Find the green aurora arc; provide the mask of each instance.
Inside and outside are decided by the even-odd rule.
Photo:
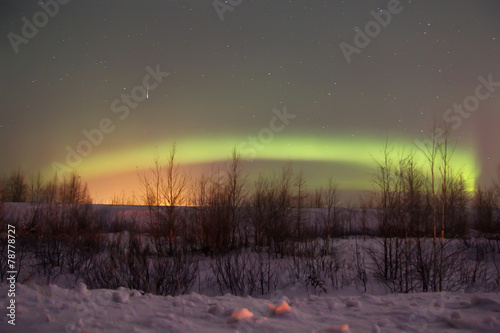
[[[257,144],[250,142],[249,137],[237,136],[230,136],[187,138],[176,141],[176,161],[183,165],[207,163],[229,160],[232,150],[236,148],[244,160],[263,161],[292,161],[322,162],[348,164],[371,169],[375,172],[376,161],[381,161],[383,157],[383,151],[387,140],[373,137],[331,136],[322,136],[304,135],[296,136],[280,134],[264,143],[259,140]],[[76,169],[84,179],[95,177],[110,176],[114,174],[145,169],[152,165],[157,154],[162,161],[167,156],[173,141],[169,140],[116,152],[102,153],[95,152],[83,158],[83,162]],[[473,190],[480,171],[475,152],[471,148],[455,147],[450,166],[456,171],[461,171],[468,183],[469,190]],[[416,161],[427,175],[427,163],[424,155],[410,140],[392,139],[387,143],[395,158],[413,153]],[[359,190],[365,190],[370,188],[370,184],[347,179],[339,184],[340,188]],[[54,170],[50,168],[52,175]]]

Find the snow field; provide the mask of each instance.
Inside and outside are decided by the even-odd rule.
[[[17,289],[17,313],[16,326],[8,325],[5,314],[0,320],[0,332],[172,332],[459,332],[500,332],[500,294],[434,293],[395,294],[380,296],[365,294],[358,296],[313,295],[302,297],[275,295],[265,299],[229,295],[210,297],[194,293],[181,296],[158,296],[124,288],[116,290],[88,290],[84,284],[78,284],[74,289],[64,289],[55,285],[43,286],[18,284]],[[7,285],[0,285],[0,304],[3,309],[7,306]]]

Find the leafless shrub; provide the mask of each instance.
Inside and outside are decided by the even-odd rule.
[[[86,204],[92,201],[88,192],[87,184],[82,183],[81,176],[75,171],[68,176],[62,179],[62,183],[58,186],[58,190],[59,202],[65,204]]]
[[[497,292],[500,288],[500,257],[495,246],[492,246],[495,241],[485,237],[477,237],[472,239],[465,246],[464,251],[464,259],[460,262],[461,266],[460,275],[462,279],[464,287],[470,291],[476,291]]]
[[[274,261],[269,253],[258,253],[256,261],[256,271],[258,275],[258,280],[257,278],[258,285],[257,290],[263,295],[264,295],[276,290],[278,288],[279,280],[280,275],[282,271],[280,262]]]
[[[500,289],[500,256],[497,254],[492,254],[492,261],[494,270],[490,280],[489,284],[490,289],[486,291],[494,291],[498,292]]]
[[[341,220],[340,207],[340,196],[338,190],[338,185],[334,182],[333,178],[329,178],[328,183],[327,189],[323,192],[324,204],[327,212],[324,212],[322,217],[324,230],[324,237],[327,245],[332,237],[336,237],[344,233],[340,225]]]
[[[198,266],[198,262],[192,257],[183,255],[178,251],[175,255],[169,257],[155,258],[153,266],[152,279],[154,282],[156,294],[163,295],[171,295],[184,294],[190,292],[197,276]]]
[[[336,247],[326,255],[321,254],[324,248],[319,242],[310,242],[310,244],[288,259],[287,273],[289,283],[293,284],[298,283],[302,283],[307,289],[312,288],[313,292],[318,293],[326,293],[329,287],[335,290],[340,289],[350,285],[354,282],[353,272],[341,247]]]
[[[475,228],[483,233],[489,237],[494,237],[497,231],[498,233],[496,220],[497,204],[497,200],[495,191],[493,188],[483,189],[479,188],[476,193],[474,200],[475,216]]]
[[[37,174],[30,177],[28,189],[28,201],[32,203],[40,203],[44,202],[44,181],[42,176],[41,175],[40,170]]]
[[[458,274],[457,278],[460,282],[460,287],[469,291],[477,288],[488,279],[487,270],[487,253],[483,252],[483,249],[478,240],[474,240],[473,245],[468,248],[464,248],[464,250],[457,262],[458,268]]]
[[[355,242],[354,265],[355,277],[355,282],[361,284],[365,292],[367,291],[368,276],[366,263],[365,256],[366,252],[363,247],[358,244],[358,240],[356,237]]]
[[[82,268],[87,262],[91,262],[96,255],[103,250],[103,222],[96,214],[91,205],[74,205],[69,208],[69,216],[65,217],[65,220],[68,225],[66,234],[65,267],[69,273],[74,275],[78,278]]]
[[[197,275],[198,263],[194,258],[186,256],[179,252],[175,252],[170,256],[158,256],[151,248],[145,236],[132,233],[118,234],[107,242],[104,250],[95,259],[91,270],[84,272],[83,277],[85,282],[89,288],[104,288],[115,289],[121,286],[146,292],[151,292],[161,295],[175,295],[179,293],[186,293],[190,291],[195,281]]]
[[[1,205],[0,209],[4,210],[3,209],[3,203],[7,201],[7,195],[8,197],[7,190],[7,185],[6,180],[4,177],[0,177],[0,205]]]
[[[5,201],[14,202],[26,202],[27,196],[28,186],[26,182],[26,177],[22,170],[18,169],[20,170],[13,171],[6,180],[5,184],[6,196]]]
[[[137,203],[137,199],[134,192],[133,191],[131,196],[127,196],[127,195],[123,189],[122,192],[118,193],[114,193],[110,201],[111,206],[112,205],[136,205]]]
[[[293,184],[294,191],[293,198],[295,208],[296,216],[295,236],[296,240],[300,241],[304,239],[302,230],[304,222],[303,210],[307,199],[309,195],[307,188],[307,184],[302,171],[299,171],[295,177]]]
[[[222,295],[227,289],[232,294],[241,296],[246,295],[250,295],[254,292],[255,283],[247,285],[251,259],[249,253],[235,252],[224,255],[218,256],[214,258],[211,264],[211,269],[215,277],[221,293]]]
[[[66,273],[72,274],[77,278],[80,271],[80,267],[100,250],[101,226],[90,205],[65,205],[43,204],[33,204],[24,217],[22,225],[23,236],[19,238],[20,244],[25,244],[26,249],[30,252],[31,270],[27,273],[31,276],[37,276],[44,279],[46,283],[53,282],[57,277]]]
[[[210,265],[211,270],[219,287],[221,294],[227,291],[235,295],[243,296],[258,293],[263,295],[268,293],[277,289],[279,282],[279,275],[281,271],[281,266],[278,261],[274,261],[269,253],[251,253],[239,251],[235,251],[214,258]]]
[[[195,207],[192,214],[193,222],[188,226],[195,236],[190,237],[189,243],[196,242],[204,253],[211,256],[232,251],[248,244],[247,226],[245,222],[246,190],[246,176],[241,166],[241,157],[234,151],[225,171],[214,170],[208,175],[204,175],[195,183],[194,198]]]
[[[290,224],[293,219],[292,194],[293,169],[289,166],[282,169],[279,176],[269,179],[261,175],[255,183],[253,194],[251,201],[250,218],[254,236],[254,245],[257,249],[264,247],[271,250],[275,253],[279,253],[282,257],[286,255],[287,244],[291,239],[294,231]],[[293,246],[289,249],[293,250]]]
[[[45,278],[47,284],[51,283],[56,278],[64,273],[64,262],[66,246],[66,241],[67,241],[65,232],[66,227],[57,212],[50,211],[46,212],[42,223],[37,227],[38,237],[33,249],[34,258],[34,262],[32,266],[35,270],[31,275],[35,274],[41,277]]]

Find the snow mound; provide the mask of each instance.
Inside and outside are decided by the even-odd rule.
[[[208,308],[208,313],[209,313],[216,316],[221,316],[225,314],[225,309],[220,303],[216,303],[216,304],[211,305],[209,309]]]
[[[287,302],[285,301],[284,301],[279,305],[275,305],[269,304],[269,309],[272,310],[275,315],[282,315],[287,314],[291,312],[291,308]]]
[[[471,305],[475,307],[482,307],[487,308],[494,311],[500,312],[500,303],[496,301],[489,298],[477,296],[473,296],[471,299]]]
[[[356,308],[360,309],[362,306],[362,305],[361,301],[357,298],[349,298],[348,300],[347,298],[346,304],[345,302],[347,308]]]
[[[200,304],[204,303],[205,301],[204,297],[201,295],[194,292],[191,292],[187,297],[188,300],[195,303]]]
[[[117,303],[125,304],[129,302],[130,293],[128,292],[123,288],[124,289],[120,288],[117,291],[113,292],[112,296],[112,300]]]
[[[379,327],[387,327],[391,325],[391,320],[388,318],[382,318],[378,320],[376,324]]]
[[[235,312],[231,315],[231,322],[245,321],[253,318],[254,316],[252,312],[250,312],[247,308],[243,308]]]
[[[349,333],[351,332],[348,325],[345,324],[340,326],[335,326],[319,331],[319,333]]]
[[[75,287],[74,290],[76,293],[84,297],[88,297],[90,294],[90,293],[87,288],[87,286],[83,283],[79,282]]]
[[[31,332],[35,333],[58,332],[101,332],[112,333],[127,332],[144,333],[167,332],[201,332],[208,333],[231,332],[297,332],[338,333],[361,332],[371,333],[388,332],[409,332],[456,333],[461,332],[500,333],[499,293],[460,294],[439,293],[394,294],[374,296],[346,296],[324,295],[317,297],[296,298],[291,301],[282,295],[276,300],[229,295],[212,297],[196,294],[177,296],[159,296],[125,288],[114,290],[100,289],[88,290],[83,284],[69,290],[55,285],[45,286],[17,284],[16,289],[16,327],[7,323],[9,317],[0,315],[0,332]],[[0,283],[0,306],[6,308],[10,302],[8,295],[9,285]],[[291,311],[289,315],[278,316],[287,312]],[[271,311],[274,315],[268,316]]]

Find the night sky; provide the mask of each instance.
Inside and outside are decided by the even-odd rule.
[[[237,146],[246,160],[245,166],[250,173],[276,170],[291,160],[296,169],[302,169],[312,188],[333,176],[344,190],[368,190],[374,162],[387,139],[398,149],[415,150],[415,141],[429,137],[434,120],[442,124],[444,115],[451,127],[451,137],[457,144],[455,166],[463,169],[474,185],[490,183],[499,162],[500,78],[500,0],[414,0],[391,4],[387,1],[295,1],[247,0],[219,1],[218,13],[212,0],[140,0],[60,1],[56,11],[54,1],[25,1],[5,0],[0,3],[0,176],[19,168],[30,174],[40,170],[48,177],[75,168],[88,183],[93,197],[104,201],[114,193],[137,190],[137,171],[152,164],[156,150],[164,157],[173,141],[177,142],[178,158],[196,173],[230,157],[231,149]],[[340,43],[352,51],[362,33],[373,35],[346,58]],[[29,27],[35,21],[39,26],[37,34]],[[386,20],[383,26],[375,20],[374,15]],[[42,14],[44,5],[51,15]],[[68,148],[73,159],[67,160]],[[387,12],[393,11],[388,23]]]

